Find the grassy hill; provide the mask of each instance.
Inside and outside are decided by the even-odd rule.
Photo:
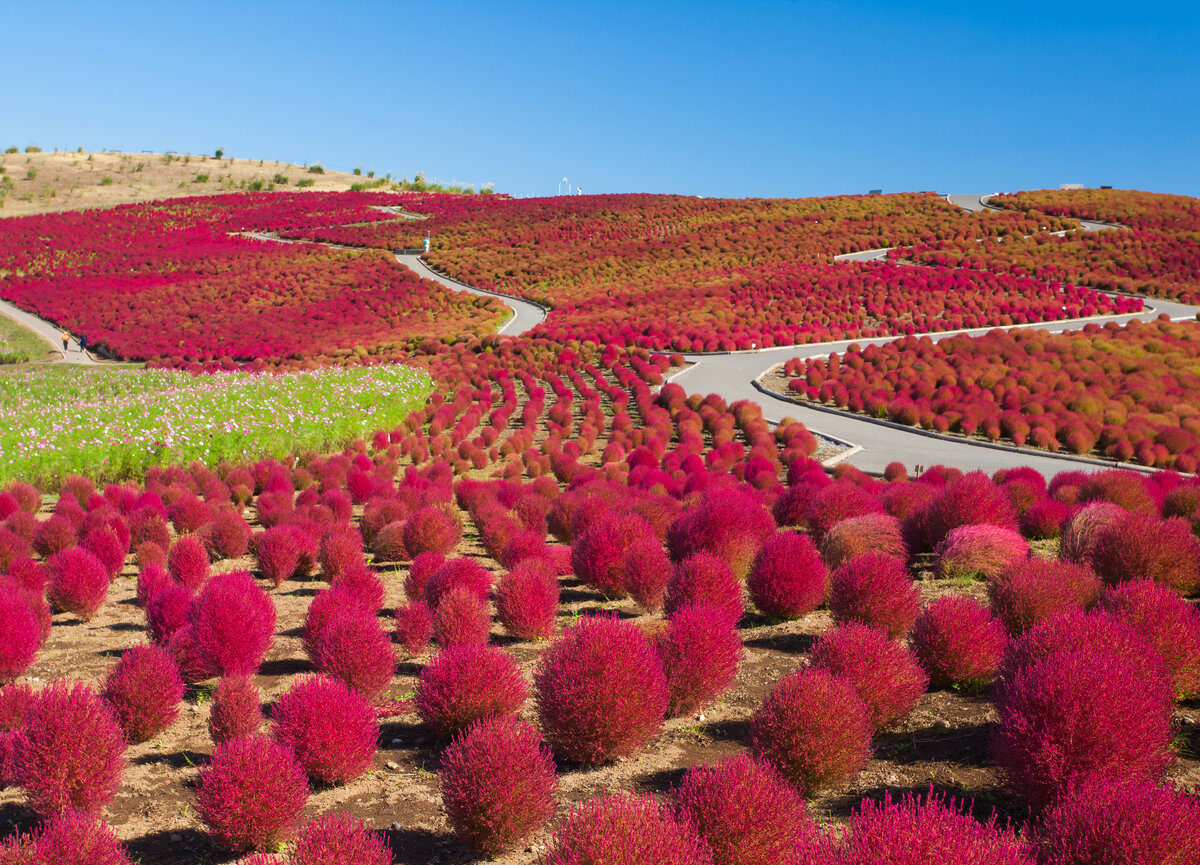
[[[367,176],[277,162],[194,155],[142,153],[48,153],[0,152],[0,216],[9,216],[66,211],[175,197],[218,194],[255,189],[293,190],[299,188],[327,191],[348,190],[355,183],[373,183]],[[392,184],[386,183],[378,188],[388,189]]]

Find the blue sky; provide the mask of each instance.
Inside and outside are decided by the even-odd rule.
[[[884,191],[988,192],[1084,183],[1200,195],[1200,14],[1193,3],[955,2],[528,2],[152,3],[0,2],[6,32],[0,145],[206,153],[222,146],[229,155],[322,164],[495,187],[519,195],[553,195],[562,177],[587,192],[669,192],[716,196],[795,196]]]

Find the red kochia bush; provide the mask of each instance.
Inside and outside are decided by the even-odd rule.
[[[728,562],[720,557],[702,552],[691,556],[678,563],[668,584],[664,607],[668,617],[685,605],[704,605],[714,607],[722,611],[730,623],[736,623],[743,613],[742,587]]]
[[[296,527],[285,524],[272,526],[254,538],[254,551],[260,573],[278,588],[284,581],[293,577],[300,566],[301,549]]]
[[[728,563],[739,580],[745,578],[759,549],[776,531],[774,520],[755,495],[736,489],[724,489],[708,494],[699,507],[683,513],[672,522],[668,531],[668,542],[672,558],[679,561],[702,552],[720,557]]]
[[[1200,593],[1200,540],[1193,535],[1188,521],[1178,518],[1160,520],[1153,516],[1130,513],[1119,516],[1099,533],[1091,558],[1093,568],[1106,583],[1114,585],[1130,580],[1147,578],[1166,585],[1183,596]]]
[[[154,593],[147,604],[146,610],[148,633],[154,643],[158,645],[165,645],[173,635],[187,624],[189,611],[191,607],[192,599],[186,588],[168,579],[167,583]]]
[[[736,676],[742,655],[742,642],[737,630],[722,611],[712,607],[687,605],[674,611],[667,630],[658,643],[670,695],[668,714],[673,717],[691,714],[709,703],[729,688]]]
[[[490,634],[491,616],[487,603],[466,587],[456,587],[443,596],[434,611],[433,628],[434,637],[442,647],[474,643],[486,643]]]
[[[851,624],[826,631],[813,648],[811,658],[813,666],[845,679],[851,684],[869,710],[872,722],[877,730],[886,729],[908,715],[924,695],[928,684],[928,677],[909,651],[901,644],[891,641],[883,630],[860,624]]]
[[[190,607],[189,618],[198,655],[218,676],[250,675],[256,672],[273,641],[276,613],[273,601],[244,570],[222,574],[207,583]]]
[[[395,654],[391,641],[376,616],[369,611],[356,605],[334,610],[316,637],[313,652],[313,660],[318,669],[340,680],[370,700],[377,698],[388,685],[395,670]]]
[[[90,814],[71,809],[56,816],[28,835],[12,836],[0,845],[0,863],[7,865],[108,865],[130,865],[131,861],[113,831],[101,820]]]
[[[145,742],[173,724],[179,715],[179,706],[184,694],[184,684],[174,661],[164,649],[151,645],[138,645],[126,651],[117,665],[108,674],[101,695],[123,730],[127,741],[131,743]]]
[[[667,585],[674,571],[673,566],[660,541],[655,537],[642,537],[636,539],[626,548],[622,564],[622,582],[631,597],[650,612],[656,612],[662,608]]]
[[[821,669],[803,669],[780,680],[768,694],[750,720],[749,743],[752,751],[773,765],[790,783],[806,796],[840,783],[861,770],[868,760],[873,729],[869,710],[850,683]]]
[[[0,683],[11,681],[25,672],[33,662],[41,645],[42,633],[37,615],[19,590],[10,590],[0,587]]]
[[[1167,675],[1162,659],[1152,644],[1131,624],[1113,613],[1104,610],[1094,609],[1089,613],[1070,611],[1057,614],[1036,625],[1020,637],[1010,641],[1004,652],[998,678],[1010,682],[1019,670],[1066,648],[1089,649],[1095,651],[1112,651],[1137,660],[1144,668],[1154,671],[1153,675]]]
[[[219,745],[236,738],[252,736],[257,733],[263,721],[260,692],[248,676],[223,677],[214,692],[212,707],[208,723],[209,732],[215,744]]]
[[[196,791],[196,810],[213,835],[224,844],[235,850],[274,849],[290,837],[301,818],[309,793],[304,770],[290,749],[264,737],[234,738],[215,748],[209,765],[200,770]]]
[[[395,631],[397,640],[410,657],[417,657],[425,653],[433,637],[433,612],[424,601],[410,601],[397,609],[395,615]]]
[[[47,597],[51,604],[61,610],[73,613],[88,622],[106,599],[110,581],[108,574],[102,563],[91,553],[78,547],[69,547],[51,556],[48,561],[49,581],[47,588]]]
[[[1063,527],[1059,548],[1059,558],[1071,562],[1090,565],[1093,551],[1100,535],[1106,527],[1112,524],[1126,513],[1123,508],[1109,502],[1098,501],[1090,503],[1077,512]]]
[[[1092,772],[1115,778],[1159,780],[1174,758],[1172,751],[1172,693],[1169,681],[1161,669],[1149,671],[1134,658],[1085,648],[1064,648],[1021,669],[996,692],[996,707],[1001,720],[991,742],[994,758],[1005,774],[1009,785],[1037,811],[1053,803],[1071,783]]]
[[[1100,606],[1128,623],[1158,651],[1170,677],[1177,699],[1189,699],[1200,695],[1200,613],[1197,608],[1181,599],[1167,587],[1149,580],[1135,580],[1110,590],[1101,598]]]
[[[443,508],[430,504],[413,512],[405,521],[403,533],[404,547],[410,557],[423,552],[434,552],[445,557],[454,551],[462,537],[462,525]]]
[[[110,579],[115,579],[120,573],[124,565],[127,550],[123,546],[116,533],[107,526],[100,526],[90,531],[83,539],[80,546],[92,553],[103,563]]]
[[[619,793],[593,798],[575,806],[554,831],[544,865],[633,865],[637,863],[655,863],[659,865],[714,865],[712,855],[694,828],[686,823],[678,820],[652,796]]]
[[[137,580],[136,596],[137,604],[141,609],[146,609],[159,590],[173,583],[169,575],[163,566],[159,564],[147,564],[141,567]]]
[[[888,514],[870,513],[840,521],[829,530],[821,544],[821,555],[829,568],[839,567],[852,557],[867,552],[873,552],[889,555],[902,561],[907,560],[908,552],[899,519]]]
[[[700,834],[713,855],[714,865],[789,865],[798,846],[814,834],[816,828],[804,801],[772,766],[743,753],[712,765],[695,766],[688,770],[674,794],[676,815],[681,822],[690,823]]]
[[[125,743],[120,727],[107,708],[88,687],[80,683],[70,684],[60,678],[46,686],[28,708],[23,729],[18,735],[15,748],[16,770],[22,786],[28,790],[28,806],[41,816],[49,816],[72,807],[93,814],[111,801],[120,785],[125,761]]]
[[[660,657],[637,626],[609,616],[582,619],[543,651],[533,678],[540,726],[549,742],[567,759],[594,764],[638,753],[659,730],[669,704],[669,690]]]
[[[972,472],[949,481],[935,493],[926,506],[925,515],[926,540],[931,547],[936,546],[955,528],[966,525],[991,525],[1012,530],[1017,528],[1016,514],[1009,497],[982,472]]]
[[[410,601],[425,599],[425,589],[430,578],[446,561],[444,557],[436,553],[426,552],[414,556],[409,566],[409,573],[405,580],[405,594]]]
[[[372,706],[359,694],[340,681],[322,676],[308,677],[294,685],[277,700],[272,711],[272,737],[292,750],[310,778],[319,783],[333,785],[345,783],[358,777],[373,764],[379,727]]]
[[[1143,780],[1089,776],[1071,785],[1061,799],[1044,814],[1038,834],[1046,861],[1059,865],[1094,865],[1099,862],[1123,865],[1193,865],[1200,860],[1200,800]]]
[[[344,574],[350,570],[366,566],[361,536],[351,527],[341,526],[326,531],[322,536],[319,543],[318,556],[322,576],[327,582],[334,583]]]
[[[240,514],[228,507],[217,512],[205,541],[216,559],[237,559],[245,556],[248,550],[251,531],[249,526]]]
[[[1002,621],[1010,634],[1019,635],[1040,622],[1059,612],[1091,607],[1099,597],[1102,586],[1098,578],[1087,567],[1063,561],[1055,561],[1034,557],[1019,562],[988,584],[988,591],[993,613]]]
[[[527,688],[516,661],[499,647],[479,644],[468,644],[441,650],[421,672],[414,699],[415,707],[424,724],[439,735],[448,736],[464,729],[477,720],[518,712],[527,700]]]
[[[167,560],[168,572],[175,581],[187,588],[190,593],[195,594],[199,592],[209,575],[209,559],[206,547],[200,539],[194,535],[186,535],[176,539],[169,551]]]
[[[521,562],[500,578],[496,593],[496,605],[498,618],[508,631],[516,637],[527,640],[548,639],[554,631],[560,589],[557,577],[548,562],[540,559],[529,559]]]
[[[911,629],[920,611],[920,596],[918,588],[909,575],[902,561],[881,553],[865,552],[854,556],[837,568],[831,576],[830,607],[835,623],[846,624],[855,622],[883,628],[892,639],[902,639]]]
[[[475,559],[466,557],[457,557],[448,560],[431,575],[425,585],[424,597],[431,607],[437,608],[446,594],[455,589],[465,589],[482,601],[486,602],[491,592],[493,580],[492,574],[481,566]]]
[[[979,524],[959,526],[951,530],[935,550],[934,570],[938,577],[963,580],[980,578],[990,580],[1029,557],[1029,545],[1017,532],[996,526]]]
[[[950,865],[1034,865],[1036,859],[1028,844],[1009,831],[996,825],[996,815],[981,823],[954,800],[931,791],[921,798],[907,792],[897,804],[886,790],[881,804],[865,798],[851,817],[847,833],[839,838],[828,837],[817,851],[802,853],[795,865],[884,865],[917,865],[922,862]]]
[[[32,542],[34,550],[41,556],[49,557],[74,545],[77,540],[75,527],[66,517],[56,513],[38,524]]]
[[[1002,624],[992,617],[987,608],[969,598],[958,596],[946,596],[935,601],[926,607],[918,618],[910,635],[910,643],[916,658],[929,675],[933,687],[959,686],[969,688],[980,688],[992,683],[999,669],[1007,638]]]
[[[785,531],[777,533],[764,544],[755,559],[747,580],[747,585],[753,603],[768,617],[778,620],[788,620],[798,618],[818,608],[829,594],[830,575],[813,542],[806,536],[797,532]]]
[[[846,478],[826,486],[815,494],[808,507],[805,520],[817,543],[823,543],[827,535],[835,525],[849,519],[881,511],[882,509],[877,497]]]
[[[6,573],[14,561],[28,556],[30,552],[30,545],[23,537],[0,524],[0,573]]]
[[[623,579],[625,553],[633,542],[654,537],[653,530],[645,520],[634,514],[603,514],[592,522],[572,545],[571,563],[574,573],[585,583],[611,598],[622,597],[628,593]]]
[[[319,816],[301,828],[288,860],[288,865],[391,865],[393,859],[391,851],[383,837],[367,829],[363,821],[337,811]]]
[[[556,773],[551,751],[543,747],[537,731],[527,723],[509,714],[476,721],[443,751],[439,775],[443,803],[456,836],[479,855],[494,856],[515,848],[547,822],[553,814],[555,805]]]

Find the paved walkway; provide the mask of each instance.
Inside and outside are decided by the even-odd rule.
[[[48,343],[49,348],[59,353],[62,361],[73,364],[84,365],[98,365],[98,361],[88,353],[81,351],[76,337],[69,338],[68,348],[64,353],[61,338],[62,330],[50,322],[0,299],[0,313],[14,320],[36,334]]]

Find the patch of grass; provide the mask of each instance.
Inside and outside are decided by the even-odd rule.
[[[47,343],[31,331],[4,315],[0,314],[0,364],[7,365],[25,363],[41,357],[49,351]]]

